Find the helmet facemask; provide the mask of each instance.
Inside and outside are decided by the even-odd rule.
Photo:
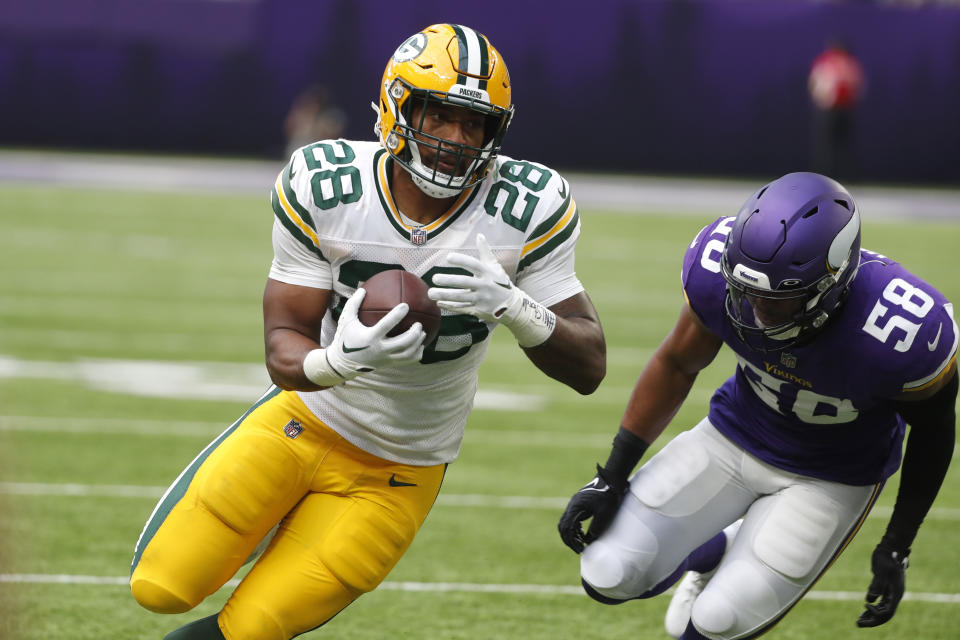
[[[857,248],[857,265],[851,266],[849,258],[835,274],[828,274],[812,285],[802,286],[798,283],[788,281],[778,290],[748,286],[742,281],[754,275],[749,268],[742,265],[730,265],[725,254],[721,262],[722,273],[726,282],[725,309],[728,319],[741,340],[751,349],[765,352],[782,350],[807,341],[824,326],[834,311],[839,308],[849,291],[848,286],[858,268],[859,248]],[[765,310],[773,319],[764,320],[763,315]]]
[[[498,153],[512,114],[512,109],[508,110],[472,97],[464,97],[450,93],[413,88],[397,77],[387,92],[389,100],[394,102],[388,107],[395,110],[397,122],[386,138],[386,145],[396,159],[410,174],[415,184],[429,196],[437,198],[453,197],[482,180],[491,161]],[[484,132],[481,146],[474,146],[437,137],[424,131],[424,122],[429,110],[441,105],[447,105],[480,113],[484,118]],[[441,161],[448,167],[441,166]]]

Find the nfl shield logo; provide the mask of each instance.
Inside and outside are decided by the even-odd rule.
[[[791,353],[782,352],[780,357],[781,363],[785,366],[789,368],[795,368],[797,365],[797,357]]]
[[[415,245],[423,245],[427,240],[427,232],[424,228],[411,228],[410,237],[411,242]]]
[[[303,428],[300,423],[292,419],[283,429],[286,436],[292,439],[294,439],[300,435],[304,429]]]

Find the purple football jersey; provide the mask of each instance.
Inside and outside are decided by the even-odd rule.
[[[875,484],[893,474],[900,463],[905,424],[889,403],[898,394],[924,388],[947,368],[957,351],[959,333],[953,318],[952,305],[937,290],[887,257],[861,249],[861,264],[845,303],[811,341],[782,351],[761,352],[750,349],[740,340],[727,319],[724,303],[726,285],[719,266],[723,248],[735,218],[722,217],[704,228],[687,248],[681,277],[689,306],[702,322],[737,354],[738,370],[713,394],[708,418],[719,431],[763,461],[792,472],[853,485]]]

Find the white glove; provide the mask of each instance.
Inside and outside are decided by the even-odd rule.
[[[500,322],[509,328],[522,347],[531,347],[546,342],[556,326],[556,317],[553,312],[534,301],[530,296],[514,285],[492,252],[483,234],[478,234],[476,240],[479,258],[459,253],[449,254],[447,261],[449,265],[465,269],[473,275],[438,274],[433,277],[434,286],[428,290],[428,295],[441,309],[472,315],[487,322]]]
[[[358,318],[358,309],[367,292],[361,286],[347,301],[341,313],[333,340],[327,348],[311,350],[304,359],[303,368],[306,375],[310,380],[322,386],[331,386],[383,367],[407,364],[419,361],[423,353],[426,335],[420,322],[416,322],[402,334],[392,337],[386,336],[407,314],[409,307],[406,303],[398,304],[372,327],[365,326]]]

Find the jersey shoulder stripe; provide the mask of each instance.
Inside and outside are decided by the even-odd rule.
[[[568,215],[572,200],[572,196],[568,193],[560,206],[542,222],[534,228],[532,232],[527,236],[526,241],[529,244],[541,237],[550,233],[552,233],[557,224],[562,221],[567,213]]]
[[[936,383],[951,369],[951,365],[956,361],[960,344],[960,331],[954,319],[953,304],[947,303],[943,306],[951,322],[947,323],[941,322],[935,338],[926,344],[927,349],[931,351],[936,348],[937,341],[942,338],[940,334],[944,327],[948,326],[953,335],[950,348],[946,357],[932,373],[922,378],[904,383],[903,388],[904,392],[920,391]]]
[[[320,249],[320,243],[311,216],[299,203],[290,182],[292,170],[292,160],[279,174],[271,192],[271,203],[274,213],[283,226],[302,244],[312,253],[324,260],[327,260]]]
[[[526,243],[523,248],[518,266],[518,273],[552,251],[567,240],[579,228],[579,216],[575,202],[571,199],[569,205],[563,215],[549,231],[533,241]]]

